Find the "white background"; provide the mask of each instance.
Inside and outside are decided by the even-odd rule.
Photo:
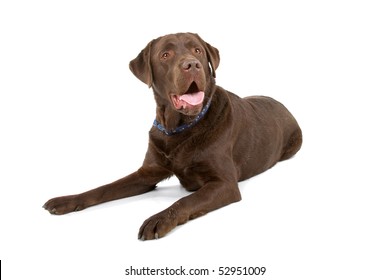
[[[146,277],[125,276],[125,269],[131,266],[204,268],[217,271],[207,279],[389,279],[390,247],[389,212],[389,159],[390,27],[390,10],[383,1],[110,1],[2,1],[0,5],[0,171],[1,205],[0,255],[3,279],[153,279]],[[138,228],[146,218],[167,207],[187,193],[172,179],[155,191],[145,195],[116,201],[64,216],[52,216],[40,207],[51,197],[81,192],[115,180],[136,170],[141,164],[146,150],[148,131],[154,118],[154,101],[151,91],[129,72],[128,64],[150,40],[164,34],[181,31],[196,32],[220,51],[221,62],[217,72],[217,84],[241,96],[258,94],[272,96],[286,105],[299,121],[305,136],[302,150],[291,160],[281,163],[265,173],[240,184],[243,200],[179,227],[163,239],[146,242],[137,241]],[[265,266],[268,272],[262,277],[224,277],[216,275],[220,266]],[[185,279],[161,276],[154,279]]]

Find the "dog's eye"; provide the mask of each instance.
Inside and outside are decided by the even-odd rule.
[[[202,50],[199,48],[195,48],[195,53],[200,54],[202,53]]]
[[[169,57],[169,53],[168,52],[164,52],[163,54],[162,52],[161,59],[167,59]]]

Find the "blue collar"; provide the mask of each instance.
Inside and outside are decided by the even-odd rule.
[[[155,127],[165,134],[165,135],[170,136],[177,134],[186,130],[194,126],[204,117],[208,110],[210,106],[211,102],[211,97],[205,106],[202,110],[196,117],[193,121],[187,124],[182,125],[172,130],[168,130],[160,123],[155,119],[153,125]]]

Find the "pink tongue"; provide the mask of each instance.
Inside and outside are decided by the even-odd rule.
[[[200,92],[188,94],[186,94],[179,96],[179,100],[184,101],[189,104],[194,106],[199,104],[203,102],[204,96],[204,92],[200,91]]]

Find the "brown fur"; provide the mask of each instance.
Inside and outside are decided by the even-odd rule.
[[[215,84],[215,73],[220,61],[218,50],[201,39],[198,35],[190,33],[178,33],[164,36],[151,41],[130,64],[130,68],[134,75],[153,89],[157,107],[156,118],[165,128],[170,129],[192,121],[201,111],[211,98],[211,105],[205,116],[194,126],[178,134],[167,136],[153,126],[150,132],[149,146],[143,164],[139,170],[117,181],[80,194],[54,198],[48,201],[43,207],[53,214],[63,214],[84,209],[90,206],[117,199],[140,194],[153,190],[159,182],[173,175],[177,176],[184,188],[194,193],[180,199],[171,206],[146,220],[140,228],[139,238],[145,240],[163,237],[176,226],[241,199],[238,182],[247,179],[268,169],[281,160],[288,159],[300,149],[302,142],[301,131],[295,119],[283,105],[269,97],[257,96],[241,98]],[[205,95],[203,104],[178,108],[173,107],[171,94],[184,94],[194,82]]]

